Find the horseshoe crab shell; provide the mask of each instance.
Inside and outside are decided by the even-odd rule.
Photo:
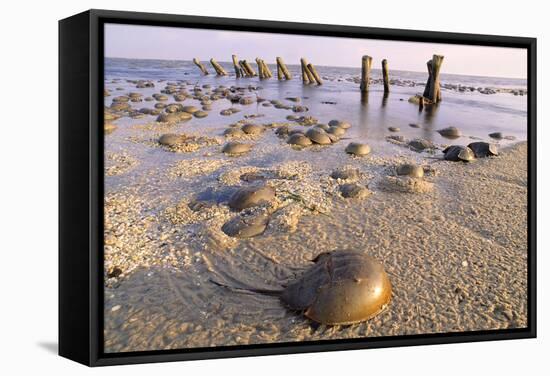
[[[270,186],[258,184],[260,185],[256,185],[243,187],[234,192],[230,198],[228,203],[231,208],[236,210],[240,210],[264,204],[269,204],[275,200],[275,190]]]
[[[498,149],[496,145],[485,142],[473,142],[468,145],[468,146],[474,153],[476,158],[482,158],[490,156],[497,156],[498,154]]]
[[[473,151],[468,147],[457,145],[452,145],[443,150],[444,154],[444,159],[450,161],[462,161],[467,162],[471,161],[475,159],[475,155]]]
[[[311,141],[317,144],[324,145],[331,144],[331,140],[328,136],[326,132],[320,128],[310,128],[305,134]]]
[[[436,131],[443,137],[445,137],[451,139],[455,139],[461,137],[462,135],[459,129],[451,126],[451,127],[444,128]]]
[[[345,325],[365,321],[379,314],[390,302],[392,289],[390,281],[382,265],[372,258],[356,251],[344,250],[321,254],[314,259],[315,264],[299,278],[287,286],[281,294],[280,299],[292,310],[303,310],[306,317],[321,324],[334,325]]]

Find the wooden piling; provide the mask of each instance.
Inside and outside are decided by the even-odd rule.
[[[383,59],[382,62],[382,72],[384,89],[384,93],[389,93],[390,89],[389,78],[388,64],[386,59]]]
[[[372,57],[366,55],[362,57],[362,62],[361,81],[360,88],[361,92],[368,92],[369,88],[370,72],[371,72],[372,64]]]
[[[303,62],[305,70],[306,75],[310,83],[313,84],[315,81],[314,75],[313,74],[309,68],[308,65],[309,65],[305,59],[303,58],[302,57],[301,62],[303,59]]]
[[[428,97],[430,92],[430,88],[432,84],[432,74],[433,76],[432,69],[432,60],[428,60],[426,64],[427,64],[428,76],[429,74],[428,79],[423,93],[423,97],[427,98]]]
[[[437,103],[441,101],[441,92],[439,74],[440,74],[441,66],[443,62],[444,56],[440,55],[433,55],[432,59],[427,62],[429,76],[423,96],[428,99],[433,103]]]
[[[211,64],[214,68],[217,74],[218,75],[222,76],[226,76],[227,74],[227,73],[223,67],[213,58],[211,58],[210,61]]]
[[[232,55],[232,59],[234,66],[235,73],[237,78],[239,78],[243,76],[242,71],[238,63],[238,60],[236,55]]]
[[[253,77],[257,75],[256,73],[250,64],[245,60],[243,60],[243,65],[245,68],[245,69],[250,77]]]
[[[322,85],[323,83],[313,64],[310,63],[306,65],[309,71],[310,71],[318,85]]]
[[[281,57],[277,57],[276,59],[278,66],[278,74],[279,72],[279,66],[281,71],[281,72],[285,79],[287,80],[291,80],[292,78],[292,76],[289,71],[282,59]],[[281,76],[280,74],[279,77]]]
[[[307,70],[308,70],[307,65],[307,63],[304,58],[301,58],[301,66],[302,78],[303,84],[308,84],[311,82],[308,77]]]
[[[193,61],[199,68],[204,75],[208,75],[209,74],[206,68],[197,58],[193,58]]]
[[[250,77],[249,73],[244,65],[244,61],[243,60],[239,60],[238,62],[240,69],[242,77]]]
[[[262,58],[262,61],[263,69],[267,76],[267,78],[272,78],[273,76],[273,75],[267,64]]]
[[[284,75],[281,67],[277,61],[277,78],[278,80],[282,80],[284,77]]]
[[[264,79],[265,77],[265,73],[263,71],[263,65],[261,64],[261,60],[260,58],[256,58],[255,60],[257,65],[258,71],[258,76],[260,79]]]

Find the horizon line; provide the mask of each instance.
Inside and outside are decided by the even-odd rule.
[[[171,61],[176,61],[193,62],[192,59],[181,59],[177,58],[173,59],[149,58],[121,57],[123,56],[104,56],[104,58],[118,59],[135,60],[148,60]],[[507,79],[528,80],[528,77],[515,77],[493,76],[489,76],[476,74],[472,74],[450,73],[441,72],[441,74],[453,75],[464,76],[477,77],[503,79]],[[344,68],[354,68],[361,69],[361,66],[328,65],[316,64],[316,66],[321,67]],[[418,71],[399,69],[395,69],[393,70],[398,71],[416,73],[423,73],[428,74],[428,71]],[[230,64],[234,63],[231,61],[215,60],[218,62]],[[300,66],[300,64],[293,64],[287,63],[287,65]],[[382,70],[379,68],[371,68],[374,70]],[[209,59],[199,61],[205,61],[209,62]],[[270,64],[277,64],[275,63],[267,63]],[[255,60],[253,63],[255,64]]]

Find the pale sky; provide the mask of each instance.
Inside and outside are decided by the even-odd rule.
[[[393,41],[280,34],[197,29],[151,26],[112,24],[105,24],[105,56],[142,59],[191,60],[194,56],[205,62],[212,57],[219,61],[231,61],[231,55],[236,54],[238,58],[253,61],[257,56],[269,63],[274,63],[276,56],[281,56],[287,64],[299,64],[301,56],[316,65],[352,67],[360,67],[362,55],[372,56],[374,60],[373,68],[378,68],[382,59],[387,58],[390,69],[422,72],[426,72],[426,62],[434,54],[440,54],[445,56],[442,73],[514,78],[527,78],[527,49]]]

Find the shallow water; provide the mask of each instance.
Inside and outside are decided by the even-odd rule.
[[[152,115],[141,119],[122,118],[114,122],[119,128],[105,138],[105,153],[126,153],[137,163],[125,173],[105,177],[105,195],[120,195],[135,212],[129,225],[120,229],[118,250],[130,249],[128,258],[140,258],[130,264],[135,267],[115,284],[107,284],[105,295],[105,351],[128,351],[375,336],[520,327],[525,325],[525,268],[526,242],[522,220],[526,212],[520,199],[517,209],[518,223],[502,223],[508,232],[503,235],[483,222],[463,223],[460,213],[471,209],[454,200],[464,191],[454,183],[453,173],[467,173],[468,165],[440,162],[441,175],[426,178],[437,187],[426,195],[388,193],[377,189],[377,182],[396,161],[434,162],[428,153],[418,153],[386,141],[388,126],[399,127],[404,138],[427,138],[438,145],[470,143],[474,137],[489,141],[488,134],[499,130],[516,141],[500,141],[501,146],[526,139],[526,96],[499,94],[489,95],[442,90],[443,102],[433,110],[418,111],[418,107],[407,102],[408,98],[423,91],[423,75],[410,72],[394,72],[400,79],[418,82],[416,86],[392,85],[390,95],[385,99],[380,85],[373,85],[367,99],[360,96],[357,84],[346,80],[358,74],[358,69],[318,67],[319,73],[327,78],[321,87],[301,85],[295,65],[290,67],[296,79],[285,81],[197,75],[198,69],[188,62],[107,60],[105,86],[112,94],[104,99],[107,107],[115,96],[137,91],[147,96],[160,91],[168,81],[183,80],[193,84],[261,86],[255,93],[269,100],[300,97],[310,111],[296,115],[314,115],[323,124],[332,119],[346,119],[353,125],[342,141],[330,146],[294,150],[270,130],[256,140],[251,153],[237,158],[220,154],[220,145],[209,146],[192,153],[173,153],[151,144],[162,133],[183,132],[219,137],[227,126],[249,114],[264,114],[251,122],[262,123],[283,122],[292,111],[256,105],[233,105],[242,111],[230,116],[220,116],[219,111],[233,106],[225,99],[214,101],[209,116],[169,127],[140,127],[155,120]],[[198,199],[224,205],[236,185],[220,183],[220,175],[245,167],[273,169],[292,161],[306,161],[313,168],[301,182],[280,180],[295,190],[309,185],[322,186],[331,210],[326,214],[302,215],[296,232],[274,232],[222,246],[215,237],[197,241],[205,230],[200,223],[179,225],[166,221],[162,214],[183,199]],[[343,327],[319,326],[288,310],[274,297],[227,290],[208,282],[212,275],[229,282],[233,279],[258,287],[278,287],[289,281],[319,253],[340,248],[362,249],[383,263],[395,287],[390,309],[366,323]],[[362,171],[361,181],[375,193],[364,201],[347,201],[334,193],[334,183],[326,180],[332,169],[348,164]],[[200,159],[225,163],[210,173],[175,178],[168,173],[177,162]],[[475,86],[524,87],[524,81],[451,75],[448,82]],[[352,158],[343,151],[349,141],[367,142],[374,150],[367,158]],[[453,141],[441,137],[435,130],[454,125],[466,135]],[[138,89],[124,79],[154,79],[156,88]],[[524,196],[522,181],[502,188]],[[131,103],[134,108],[153,107],[155,102]],[[468,291],[468,300],[458,297],[457,288]],[[140,241],[144,248],[132,250],[132,242]],[[201,105],[189,98],[182,105]],[[155,217],[147,228],[145,217]],[[207,225],[220,225],[214,217]],[[409,123],[418,123],[421,128],[410,128]],[[497,172],[507,175],[503,165]],[[229,214],[220,209],[219,218]]]

